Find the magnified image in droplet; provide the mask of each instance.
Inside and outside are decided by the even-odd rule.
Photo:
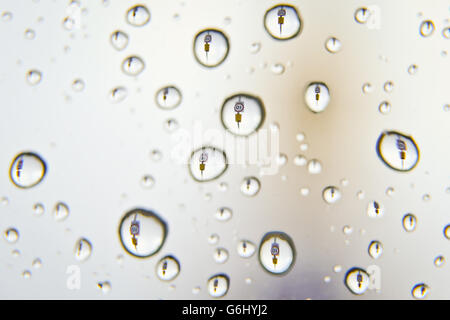
[[[168,86],[159,90],[156,95],[155,99],[158,106],[163,109],[172,109],[176,107],[181,103],[182,97],[181,93],[179,89],[173,86]]]
[[[10,176],[11,180],[17,187],[24,188],[30,188],[36,185],[41,182],[44,177],[46,173],[46,163],[40,156],[35,153],[29,152],[24,152],[16,156],[12,162],[10,169]]]
[[[342,44],[340,40],[334,37],[331,37],[326,40],[325,45],[326,50],[331,53],[336,53],[341,50]]]
[[[308,107],[312,112],[317,113],[324,111],[327,107],[329,103],[330,99],[330,94],[328,88],[324,83],[318,82],[313,83],[309,84],[305,92],[305,101]]]
[[[42,78],[42,74],[40,71],[36,70],[29,70],[26,75],[26,79],[28,83],[29,84],[33,86],[38,84],[40,83]]]
[[[189,163],[189,168],[191,175],[194,179],[199,182],[203,182],[210,181],[216,179],[222,175],[226,170],[228,165],[226,156],[224,152],[214,147],[208,147],[206,146],[201,148],[194,151],[191,155]]]
[[[367,213],[369,217],[374,218],[378,218],[383,216],[384,212],[384,207],[377,202],[375,201],[373,201],[369,203],[367,207]]]
[[[336,202],[341,198],[341,194],[340,190],[336,187],[332,186],[329,186],[324,189],[322,193],[322,196],[325,202],[329,204],[332,204]]]
[[[237,251],[240,257],[244,258],[248,258],[252,256],[255,252],[256,250],[256,246],[253,242],[246,240],[242,240],[238,243],[237,250]]]
[[[377,153],[381,160],[389,167],[398,171],[410,171],[417,165],[419,158],[419,150],[413,138],[398,132],[392,131],[388,131],[381,134],[377,142]]]
[[[158,263],[156,267],[156,273],[157,275],[161,280],[168,281],[175,279],[178,275],[180,271],[180,265],[178,261],[175,257],[169,255],[162,258]]]
[[[382,254],[383,250],[383,246],[382,246],[381,242],[377,241],[373,241],[369,244],[368,251],[369,255],[374,259],[378,259]]]
[[[128,44],[129,40],[129,39],[128,35],[125,32],[118,30],[111,34],[111,39],[110,37],[111,44],[116,50],[120,51],[126,48]]]
[[[370,279],[368,274],[367,273],[367,272],[362,269],[358,268],[351,268],[347,273],[345,277],[345,284],[348,289],[354,294],[359,295],[363,294],[368,288],[370,283]]]
[[[427,21],[423,21],[420,26],[420,32],[421,36],[426,37],[430,36],[434,31],[435,28],[433,22],[430,20],[425,20]]]
[[[64,203],[60,202],[56,204],[53,210],[53,216],[56,221],[62,221],[66,219],[69,215],[70,211],[68,206]]]
[[[370,11],[366,8],[365,7],[361,7],[356,10],[354,15],[355,21],[361,24],[365,24],[368,20],[370,16]]]
[[[259,250],[259,259],[261,264],[265,270],[271,273],[280,275],[288,272],[294,264],[296,254],[295,249],[292,239],[285,233],[281,232],[269,232],[262,238]]]
[[[217,248],[214,252],[213,257],[215,262],[220,264],[225,263],[228,259],[229,255],[228,250],[227,250],[224,248]]]
[[[259,181],[256,177],[245,177],[241,184],[241,191],[244,195],[249,196],[249,197],[254,196],[259,192],[261,185]]]
[[[403,216],[402,223],[405,231],[410,232],[414,231],[416,227],[417,221],[416,217],[412,214],[407,214]]]
[[[122,69],[125,74],[132,76],[136,76],[141,73],[144,69],[145,65],[144,61],[140,58],[136,56],[130,56],[123,61],[122,65]]]
[[[124,87],[116,87],[110,91],[110,93],[109,97],[111,102],[116,103],[123,101],[126,97],[128,93],[127,89]]]
[[[86,238],[81,238],[76,242],[74,250],[75,258],[75,259],[79,261],[83,261],[87,260],[90,256],[92,252],[92,246],[89,240],[85,239]]]
[[[11,243],[15,243],[18,241],[19,237],[19,233],[17,229],[13,228],[8,228],[8,229],[4,231],[4,237],[7,242]]]
[[[222,221],[227,221],[231,219],[232,215],[232,211],[231,209],[226,207],[222,207],[217,210],[215,216],[217,220]]]
[[[413,287],[411,292],[413,297],[416,299],[425,299],[429,292],[429,288],[426,284],[422,283],[420,284],[418,284]]]
[[[128,10],[127,13],[126,18],[127,22],[131,25],[140,27],[145,25],[149,22],[150,18],[150,13],[148,9],[145,6],[141,5],[136,5]]]
[[[195,37],[193,47],[195,59],[202,65],[206,67],[215,67],[221,64],[226,58],[228,54],[229,50],[229,44],[228,39],[223,32],[215,29],[208,29],[199,32]]]
[[[441,255],[437,256],[434,260],[434,265],[439,268],[443,266],[445,264],[445,260],[444,256]]]
[[[294,7],[287,5],[277,5],[267,11],[264,17],[264,25],[267,32],[274,38],[280,40],[286,40],[291,39],[297,36],[301,31],[302,26],[302,22],[297,11]]]
[[[223,126],[233,134],[241,136],[247,136],[256,131],[262,126],[265,116],[265,112],[262,101],[258,97],[241,93],[243,94],[237,94],[227,98],[223,104],[221,112],[221,118]]]
[[[130,211],[125,214],[122,219],[119,226],[119,234],[121,242],[125,250],[132,255],[140,258],[149,257],[157,253],[163,245],[166,238],[167,230],[167,225],[157,214],[149,210],[138,208]]]
[[[213,276],[208,280],[207,285],[207,289],[210,295],[215,298],[219,298],[224,296],[228,292],[230,281],[228,276],[224,274],[218,274]]]

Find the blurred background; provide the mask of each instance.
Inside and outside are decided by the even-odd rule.
[[[294,8],[298,17],[288,10],[284,20],[286,36],[291,23],[297,26],[290,39],[277,39],[279,2],[255,0],[207,1],[112,1],[0,0],[0,38],[3,44],[0,63],[1,114],[0,119],[0,298],[6,299],[213,299],[209,279],[218,274],[226,275],[216,285],[227,287],[221,299],[449,299],[450,230],[445,228],[450,222],[449,83],[450,3],[446,1],[289,1],[284,8]],[[264,111],[259,130],[277,130],[279,137],[276,174],[261,175],[259,165],[231,163],[219,177],[202,183],[193,179],[186,161],[173,157],[176,132],[190,132],[200,124],[203,130],[225,131],[220,114],[225,99],[244,92],[262,100]],[[152,211],[168,226],[159,251],[149,257],[137,258],[121,242],[119,228],[123,217],[135,207]],[[377,153],[377,140],[384,131],[395,131],[413,139],[419,152],[418,162],[411,171],[392,170]],[[272,274],[264,266],[258,250],[265,234],[276,231],[290,236],[293,259],[286,274]],[[212,41],[210,61],[193,45],[197,34],[209,29],[220,31],[223,37],[219,57]],[[322,112],[313,113],[308,106],[307,86],[316,82],[325,84],[329,91],[329,102]],[[179,273],[170,281],[159,279],[160,264],[168,254],[179,262]],[[158,91],[168,86],[178,88],[173,108],[158,107]],[[363,270],[356,292],[346,273],[354,267]],[[240,240],[255,244],[255,253],[249,257],[241,257]],[[247,177],[255,177],[257,193],[250,197],[242,185]],[[15,182],[19,170],[31,170],[30,181]],[[339,196],[328,202],[324,189],[330,185]],[[383,214],[371,216],[374,200]],[[406,213],[414,216],[414,223],[402,222]],[[372,241],[379,241],[375,255],[369,248]],[[226,207],[232,214],[226,219],[220,213]],[[19,158],[22,152],[34,153],[31,157]],[[265,14],[275,6],[278,14]],[[281,246],[280,265],[286,251]],[[147,235],[142,222],[142,240]],[[209,68],[215,58],[220,64]]]

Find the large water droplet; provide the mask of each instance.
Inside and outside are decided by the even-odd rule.
[[[413,287],[411,292],[413,297],[416,299],[424,299],[427,295],[429,291],[429,287],[426,284],[422,283],[420,284],[418,284]]]
[[[140,58],[136,56],[130,56],[123,61],[122,65],[122,69],[125,74],[132,76],[136,76],[141,73],[144,69],[145,65],[144,61]]]
[[[295,247],[290,237],[286,234],[282,232],[269,232],[262,238],[259,250],[259,260],[264,269],[273,274],[286,274],[292,267],[295,260]]]
[[[410,171],[415,167],[419,159],[419,151],[417,146],[412,137],[409,137],[401,133],[393,131],[383,132],[380,136],[377,142],[377,153],[383,162],[392,169],[400,171]]]
[[[125,214],[122,219],[119,226],[119,233],[121,242],[125,250],[132,255],[141,258],[152,256],[160,250],[163,245],[166,238],[167,230],[166,224],[157,214],[152,211],[138,208],[130,211]]]
[[[368,250],[369,255],[374,259],[378,259],[382,254],[383,250],[383,246],[382,246],[381,242],[374,240],[376,241],[372,241],[369,245]]]
[[[161,88],[157,93],[155,98],[158,106],[163,109],[172,109],[176,107],[181,103],[182,97],[181,93],[179,89],[173,86],[166,86],[168,87]]]
[[[338,201],[341,197],[341,193],[339,189],[337,187],[333,186],[329,186],[324,189],[322,193],[322,196],[325,202],[329,204],[332,204]]]
[[[326,50],[331,53],[336,53],[341,50],[342,44],[340,40],[334,37],[331,37],[326,40],[325,45]]]
[[[259,181],[256,177],[245,177],[241,184],[241,191],[244,195],[249,196],[254,196],[259,192],[261,185]]]
[[[359,295],[363,294],[368,288],[370,283],[370,279],[368,274],[367,273],[367,272],[362,269],[358,268],[351,268],[347,273],[345,277],[345,284],[350,291],[354,294]]]
[[[246,240],[242,240],[238,243],[237,250],[238,254],[243,258],[248,258],[252,256],[255,253],[256,249],[256,245],[250,241]]]
[[[178,275],[180,271],[180,265],[178,261],[175,257],[169,255],[162,258],[158,263],[156,267],[156,273],[157,275],[161,280],[168,281],[175,279]]]
[[[215,298],[223,297],[228,291],[230,281],[228,276],[224,274],[218,274],[213,276],[208,280],[207,285],[207,289],[210,295]]]
[[[391,105],[388,101],[385,101],[381,102],[378,108],[380,113],[385,115],[389,113],[390,113],[391,109]]]
[[[76,243],[74,249],[75,259],[79,261],[83,261],[87,260],[90,256],[92,252],[92,246],[89,240],[88,240],[84,238],[80,238]]]
[[[214,252],[213,257],[215,262],[221,264],[225,263],[228,260],[229,256],[228,250],[227,250],[224,248],[217,248]]]
[[[434,31],[435,28],[433,22],[430,20],[425,20],[427,21],[423,21],[420,26],[420,33],[423,37],[427,37],[431,35]]]
[[[223,32],[215,29],[210,29],[201,31],[195,36],[193,48],[195,57],[198,62],[202,65],[206,67],[215,67],[221,64],[226,58],[228,54],[229,50],[229,44],[228,39]]]
[[[297,36],[300,32],[302,27],[302,23],[298,13],[294,7],[287,5],[277,5],[266,12],[264,19],[264,25],[268,33],[274,38],[280,40],[286,40],[291,39]]]
[[[128,23],[134,26],[139,26],[137,27],[143,26],[149,22],[150,18],[150,13],[148,9],[145,6],[141,5],[136,5],[128,10],[127,14],[126,19]]]
[[[219,208],[216,212],[215,216],[217,220],[222,221],[227,221],[231,219],[232,215],[232,211],[231,209],[226,207]]]
[[[34,153],[28,152],[24,152],[16,156],[12,162],[10,169],[10,177],[12,181],[17,187],[24,188],[30,188],[36,185],[42,181],[46,172],[46,165],[43,159],[38,155]]]
[[[405,231],[410,232],[414,231],[416,227],[417,222],[417,218],[412,214],[407,214],[403,216],[402,223]]]
[[[54,219],[57,221],[62,221],[66,219],[68,217],[70,212],[69,207],[64,203],[60,202],[55,205],[53,212]]]
[[[224,152],[216,148],[212,147],[202,147],[202,148],[195,150],[191,155],[189,163],[189,168],[191,175],[196,181],[203,182],[210,181],[215,179],[221,176],[226,170],[228,165],[226,156]]]
[[[368,20],[370,16],[370,11],[366,8],[365,7],[361,7],[356,10],[354,15],[355,21],[361,24],[365,24]]]
[[[18,241],[19,237],[19,233],[17,229],[13,228],[8,228],[8,229],[4,231],[4,237],[7,242],[11,243],[15,243]]]
[[[120,51],[126,48],[128,44],[129,40],[129,39],[128,35],[125,32],[118,30],[111,34],[111,39],[110,37],[111,44],[116,50]]]
[[[330,99],[330,94],[328,88],[325,83],[317,82],[309,84],[305,92],[305,100],[308,107],[312,112],[317,113],[324,111],[327,107],[329,103]]]
[[[379,218],[383,216],[384,212],[384,207],[377,202],[375,201],[373,201],[369,203],[367,207],[367,213],[369,217],[374,218]]]

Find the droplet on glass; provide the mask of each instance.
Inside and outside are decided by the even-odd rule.
[[[423,299],[427,296],[429,292],[429,288],[426,284],[422,283],[418,284],[413,287],[411,292],[413,297],[416,299]]]
[[[178,260],[174,257],[169,255],[162,258],[158,263],[156,267],[156,273],[158,277],[162,280],[166,281],[170,281],[176,278],[178,275],[180,271],[180,264]]]
[[[413,64],[411,64],[408,68],[408,73],[411,75],[413,75],[417,73],[418,67],[417,65]]]
[[[53,212],[54,219],[57,221],[62,221],[66,219],[69,215],[70,211],[68,206],[65,203],[61,202],[60,202],[55,205]]]
[[[225,263],[228,259],[229,255],[228,250],[227,250],[224,248],[217,248],[214,252],[213,257],[215,262],[220,264]]]
[[[72,83],[72,89],[76,92],[80,92],[84,89],[85,85],[84,81],[81,79],[75,79]]]
[[[123,61],[122,66],[122,71],[126,74],[132,76],[136,76],[140,74],[144,69],[145,68],[145,64],[143,60],[139,57],[135,56],[130,56]]]
[[[377,152],[381,160],[389,167],[398,171],[410,171],[417,165],[419,158],[419,150],[412,137],[407,136],[401,133],[393,131],[386,131],[381,134],[377,142]]]
[[[8,229],[4,231],[4,237],[7,242],[11,243],[15,243],[18,241],[19,237],[19,233],[17,229],[13,228],[8,228]]]
[[[245,258],[247,258],[252,257],[256,250],[256,246],[253,242],[246,240],[240,240],[237,247],[237,251],[240,257]]]
[[[430,20],[425,20],[427,21],[423,21],[420,26],[420,33],[423,37],[427,37],[431,35],[434,31],[435,28],[433,22]]]
[[[29,270],[26,270],[22,272],[22,277],[25,279],[30,279],[32,274],[31,273]]]
[[[145,6],[141,5],[136,5],[128,10],[127,12],[126,19],[129,24],[138,27],[146,25],[149,22],[150,18],[150,13],[148,9]]]
[[[110,40],[113,47],[114,48],[119,51],[124,50],[127,46],[129,41],[129,37],[128,36],[125,32],[118,30],[111,34]]]
[[[381,242],[374,240],[369,244],[368,251],[369,255],[374,259],[377,259],[382,255],[383,251],[383,247],[381,243]]]
[[[110,91],[110,93],[109,97],[111,102],[116,103],[123,101],[126,97],[128,93],[126,88],[124,87],[116,87]]]
[[[302,166],[306,165],[307,161],[307,159],[302,155],[296,155],[294,158],[294,164],[297,166]]]
[[[331,37],[326,40],[325,45],[326,50],[331,53],[336,53],[341,50],[342,44],[340,40],[334,37]]]
[[[346,287],[350,290],[350,292],[356,295],[360,295],[364,293],[368,288],[370,283],[369,274],[368,276],[367,272],[360,268],[351,268],[347,273],[345,277],[345,283]]]
[[[368,20],[370,16],[370,12],[367,8],[363,7],[356,9],[354,16],[356,22],[361,24],[365,24]]]
[[[168,109],[173,109],[180,105],[180,104],[182,100],[182,95],[179,89],[174,86],[167,86],[165,87],[160,89],[157,93],[155,98],[157,104],[160,108],[170,110]]]
[[[30,40],[34,39],[35,37],[35,31],[32,29],[26,29],[24,33],[25,39]]]
[[[307,167],[309,173],[312,174],[317,174],[321,173],[322,169],[322,165],[320,161],[316,159],[313,159],[309,161]]]
[[[448,224],[445,228],[444,226],[443,232],[444,236],[449,240],[450,240],[450,224]]]
[[[440,255],[438,256],[434,259],[434,265],[439,268],[440,267],[441,267],[445,264],[445,260],[444,256]]]
[[[45,212],[45,208],[43,204],[39,203],[36,203],[33,207],[33,211],[35,215],[39,216],[43,214]]]
[[[333,186],[330,186],[323,189],[322,196],[325,202],[329,204],[332,204],[338,201],[341,197],[341,193],[339,189],[337,187]]]
[[[268,232],[261,240],[259,251],[259,260],[264,269],[270,273],[279,275],[287,273],[292,267],[294,263],[296,254],[295,247],[291,238],[286,233],[280,232]]]
[[[222,221],[227,221],[231,219],[232,215],[232,211],[230,208],[224,207],[220,207],[216,212],[215,216],[217,220]]]
[[[369,83],[364,83],[362,87],[363,94],[364,93],[366,94],[369,93],[373,91],[373,88],[371,84]]]
[[[215,29],[208,29],[199,32],[195,37],[193,47],[195,57],[198,63],[206,67],[215,67],[221,64],[226,58],[228,54],[229,50],[229,44],[228,39],[223,32]]]
[[[17,187],[22,188],[30,188],[40,183],[44,177],[46,173],[46,164],[42,158],[35,153],[29,152],[24,152],[16,156],[12,162],[10,169],[10,176],[11,180]]]
[[[255,196],[259,191],[261,187],[261,185],[259,181],[256,177],[245,177],[241,184],[241,192],[245,195],[251,197],[251,196]]]
[[[26,75],[26,79],[28,83],[29,84],[33,86],[38,84],[40,83],[42,78],[42,74],[40,71],[36,70],[29,70]]]
[[[272,67],[270,68],[272,72],[273,73],[277,75],[280,75],[284,73],[285,69],[284,65],[280,63],[276,63],[270,66]]]
[[[250,52],[253,54],[255,54],[259,52],[261,48],[261,44],[259,42],[255,42],[250,45]]]
[[[279,40],[286,40],[291,39],[297,36],[301,31],[302,26],[302,22],[297,11],[293,6],[285,5],[277,5],[277,6],[270,8],[266,13],[264,17],[264,25],[266,30],[269,34],[272,37]]]
[[[226,154],[222,151],[214,147],[209,147],[205,146],[192,152],[189,163],[189,170],[193,179],[199,182],[205,182],[210,181],[216,179],[222,175],[226,171],[228,164]]]
[[[391,104],[389,102],[385,101],[381,102],[378,108],[380,113],[385,115],[389,113],[391,110]]]
[[[153,187],[155,182],[154,178],[150,175],[144,175],[141,179],[141,186],[146,189],[149,189]]]
[[[372,201],[368,204],[367,209],[367,213],[370,218],[379,218],[383,216],[384,212],[384,207],[381,205],[376,201]]]
[[[39,258],[35,258],[32,262],[32,264],[33,268],[38,269],[42,267],[42,260]]]
[[[102,281],[104,282],[99,282],[97,283],[97,287],[100,289],[103,294],[106,294],[110,292],[111,290],[111,283],[108,281]]]
[[[208,243],[212,245],[214,245],[218,243],[220,238],[217,234],[214,233],[212,234],[208,237]]]
[[[414,231],[416,227],[417,221],[416,217],[412,214],[407,214],[403,216],[402,223],[405,231],[410,232]]]
[[[219,298],[224,296],[228,292],[230,281],[228,276],[224,274],[218,274],[213,276],[208,280],[207,285],[208,291],[211,296],[215,298]]]
[[[80,238],[76,243],[74,249],[75,259],[79,261],[86,261],[90,256],[92,252],[92,246],[90,242],[90,241],[85,238]]]
[[[383,86],[385,92],[389,93],[392,92],[394,85],[392,81],[387,81],[386,83],[385,81],[384,88]]]
[[[308,107],[312,112],[317,113],[323,112],[327,107],[330,101],[330,95],[328,87],[324,83],[318,82],[313,83],[309,84],[305,92],[305,100]]]

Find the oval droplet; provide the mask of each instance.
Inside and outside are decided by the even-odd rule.
[[[104,281],[102,282],[98,282],[97,286],[101,291],[103,294],[107,294],[108,293],[111,291],[111,283],[108,281]]]
[[[370,218],[379,218],[383,216],[384,212],[384,207],[377,202],[375,201],[373,201],[369,203],[367,207],[367,213]]]
[[[10,176],[11,180],[17,187],[24,188],[30,188],[40,183],[44,177],[46,173],[46,163],[40,156],[35,153],[29,152],[23,152],[16,156],[12,162],[10,169]]]
[[[146,189],[148,189],[152,188],[155,183],[155,182],[154,178],[150,175],[144,175],[141,179],[141,186]]]
[[[362,294],[368,289],[370,282],[369,276],[366,271],[360,268],[351,268],[347,273],[345,277],[345,284],[346,286],[350,291],[351,292],[356,295],[360,295]]]
[[[258,97],[242,93],[241,94],[237,94],[227,98],[222,105],[221,116],[222,123],[225,129],[236,135],[243,136],[247,136],[257,131],[263,124],[265,116],[265,110],[262,101]]]
[[[417,165],[419,158],[419,150],[413,138],[398,132],[392,131],[388,131],[381,134],[377,142],[377,152],[381,160],[389,167],[398,171],[410,171]]]
[[[228,164],[226,154],[222,151],[214,147],[209,147],[205,146],[192,152],[189,163],[189,168],[191,175],[195,180],[199,182],[203,182],[210,181],[216,179],[222,175],[226,171]]]
[[[256,177],[245,177],[241,184],[241,191],[244,195],[249,196],[249,197],[254,196],[259,192],[261,185],[259,181]]]
[[[410,232],[414,231],[416,227],[417,221],[416,217],[412,214],[405,214],[402,220],[403,226],[405,231]]]
[[[116,103],[123,101],[126,97],[128,93],[126,88],[124,87],[116,87],[110,91],[110,95],[109,97],[111,102]]]
[[[76,243],[74,249],[75,259],[79,261],[86,261],[90,256],[92,252],[92,246],[89,240],[88,240],[84,238],[80,238]]]
[[[110,41],[113,48],[119,51],[124,50],[127,46],[129,41],[129,37],[128,36],[125,32],[118,30],[117,30],[111,34]]]
[[[72,89],[76,92],[80,92],[84,89],[85,85],[84,81],[81,79],[75,79],[72,83]]]
[[[440,255],[438,256],[434,259],[434,265],[439,268],[440,267],[441,267],[445,264],[445,260],[444,256]]]
[[[170,281],[176,278],[178,275],[180,271],[180,265],[178,261],[175,257],[169,255],[162,258],[158,263],[156,267],[156,273],[158,277],[162,280],[166,281]]]
[[[356,22],[361,24],[365,24],[368,20],[370,16],[370,12],[367,8],[363,7],[356,9],[354,16]]]
[[[425,37],[429,37],[434,31],[435,27],[434,28],[434,23],[430,20],[425,20],[427,21],[423,21],[420,26],[420,32],[421,36]]]
[[[329,204],[332,204],[338,201],[341,197],[341,193],[339,189],[337,187],[333,186],[329,186],[323,189],[322,196],[325,202]]]
[[[149,210],[138,208],[126,213],[121,220],[119,227],[119,234],[122,245],[127,252],[136,257],[144,258],[149,257],[157,253],[162,247],[165,241],[167,232],[167,225],[157,214]]]
[[[8,229],[4,231],[4,237],[7,242],[11,243],[15,243],[18,241],[19,237],[19,233],[17,229],[13,228],[8,228]]]
[[[427,296],[429,291],[429,287],[425,284],[423,283],[419,283],[421,284],[418,284],[413,287],[411,292],[413,297],[416,299],[423,299]]]
[[[286,233],[280,232],[269,232],[262,238],[259,250],[259,260],[264,269],[270,273],[279,275],[287,273],[293,266],[295,259],[295,248],[292,240]]]
[[[256,250],[256,246],[253,242],[246,240],[242,240],[238,243],[237,250],[237,251],[240,257],[245,258],[247,258],[252,257]]]
[[[213,257],[215,262],[221,264],[225,263],[228,259],[229,255],[228,250],[227,250],[224,248],[217,248],[214,252]]]
[[[60,202],[55,205],[53,212],[54,219],[57,221],[62,221],[66,219],[68,217],[70,212],[69,207],[64,203]]]
[[[130,56],[123,61],[122,65],[122,69],[125,74],[132,76],[136,76],[140,74],[144,69],[145,68],[145,64],[143,60],[139,57],[135,56]]]
[[[395,84],[391,81],[387,81],[387,83],[386,81],[383,87],[385,92],[389,93],[392,92],[394,85]]]
[[[222,221],[227,221],[231,219],[232,215],[232,211],[231,209],[226,207],[219,208],[216,212],[215,216],[217,220]]]
[[[381,102],[378,108],[380,113],[385,115],[389,113],[390,113],[391,109],[391,105],[388,101],[385,101]]]
[[[322,169],[322,165],[320,161],[316,159],[313,159],[309,161],[307,167],[309,173],[312,174],[317,174],[321,173]]]
[[[326,40],[325,45],[326,50],[331,53],[336,53],[340,51],[342,46],[342,44],[340,40],[334,37],[331,37]]]
[[[138,27],[146,25],[149,22],[150,18],[150,13],[148,9],[145,6],[141,5],[136,5],[128,10],[127,13],[126,19],[129,24]]]
[[[40,203],[36,203],[33,207],[34,214],[38,216],[42,215],[45,211],[45,209],[44,205]]]
[[[182,95],[179,89],[173,86],[166,86],[168,87],[161,88],[157,93],[155,99],[156,99],[156,103],[160,108],[170,110],[168,109],[173,109],[178,106],[181,102],[182,98]]]
[[[328,87],[324,83],[318,82],[313,83],[309,84],[305,92],[305,100],[308,107],[312,112],[316,113],[323,112],[327,107],[330,101],[330,95]]]
[[[215,298],[219,298],[224,296],[228,292],[229,286],[230,281],[228,276],[224,274],[218,274],[213,276],[208,280],[207,285],[208,291],[211,296]]]
[[[418,67],[417,65],[413,64],[411,64],[408,68],[408,73],[411,75],[413,75],[417,73]]]
[[[293,6],[285,5],[278,5],[273,7],[267,11],[264,17],[264,25],[266,30],[269,34],[272,37],[279,40],[286,40],[291,39],[297,36],[301,31],[302,26],[302,22],[297,11]]]
[[[377,259],[382,255],[383,251],[383,247],[381,243],[381,242],[374,240],[369,244],[368,251],[369,255],[374,259]]]
[[[223,63],[227,56],[229,51],[229,44],[228,39],[222,31],[214,29],[207,29],[200,32],[195,36],[193,45],[194,55],[198,63],[206,67],[215,67]]]

